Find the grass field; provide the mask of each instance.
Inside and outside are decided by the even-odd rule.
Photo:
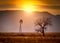
[[[45,34],[44,38],[41,33],[1,33],[0,31],[0,43],[60,43],[60,33],[45,33]]]

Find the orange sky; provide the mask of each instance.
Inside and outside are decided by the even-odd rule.
[[[0,0],[0,10],[24,10],[29,7],[30,9],[30,7],[35,11],[46,11],[50,12],[54,14],[60,14],[60,1],[58,0]]]

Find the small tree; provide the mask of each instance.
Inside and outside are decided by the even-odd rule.
[[[39,26],[40,26],[40,28],[35,30],[38,32],[41,32],[43,35],[44,37],[44,30],[46,29],[47,25],[51,25],[51,18],[49,17],[42,16],[44,17],[37,19],[35,24]]]

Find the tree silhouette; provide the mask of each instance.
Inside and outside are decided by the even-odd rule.
[[[40,28],[35,30],[35,31],[40,32],[43,34],[44,37],[44,31],[47,27],[49,25],[53,25],[51,23],[51,19],[52,18],[43,16],[42,18],[38,18],[35,23],[35,25],[41,26],[40,27]]]

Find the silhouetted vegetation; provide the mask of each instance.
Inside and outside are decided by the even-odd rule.
[[[22,33],[20,34],[20,33],[0,33],[0,43],[60,43],[60,33],[46,33],[45,37],[43,37],[40,33]],[[23,35],[22,35],[23,34]]]
[[[47,25],[51,25],[51,18],[49,17],[42,16],[42,18],[38,18],[36,22],[36,25],[40,26],[40,28],[35,30],[38,32],[41,32],[43,35],[44,37],[44,31],[47,27]]]

